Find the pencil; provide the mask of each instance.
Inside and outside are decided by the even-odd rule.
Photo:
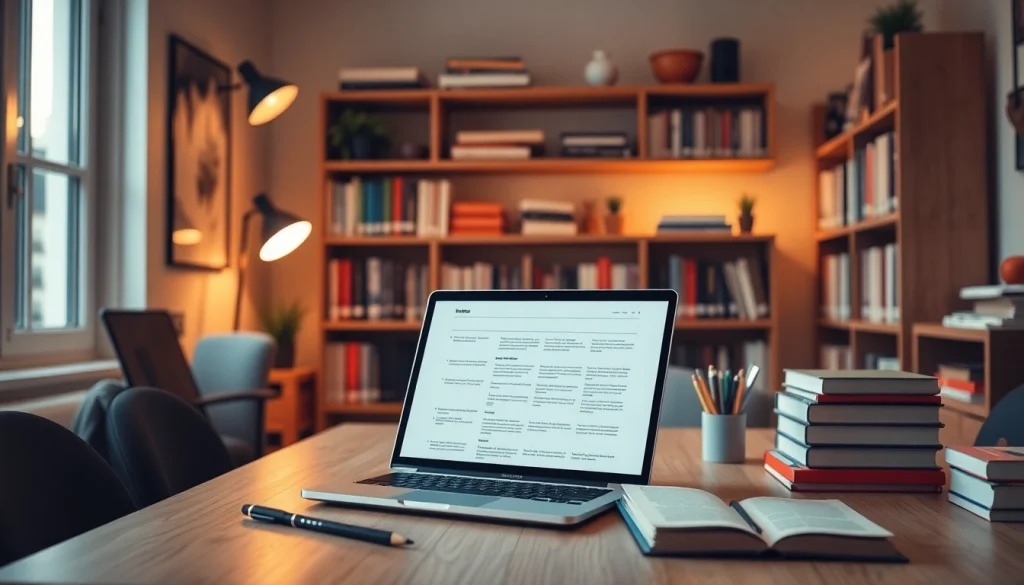
[[[717,371],[714,367],[709,365],[708,368],[708,381],[710,395],[715,406],[717,413],[721,413],[720,390],[718,383]]]
[[[708,402],[711,407],[709,413],[712,414],[719,414],[711,392],[708,387],[707,382],[698,374],[696,375],[698,381],[701,386],[704,395]]]
[[[697,395],[702,407],[705,412],[711,413],[711,408],[710,403],[703,393],[696,374],[691,374],[691,379]]]
[[[732,382],[733,376],[730,370],[726,370],[723,376],[722,387],[723,385],[723,411],[727,412],[731,411],[732,399],[734,395]]]
[[[738,386],[732,406],[732,413],[735,415],[740,414],[741,407],[743,403],[743,395],[746,389],[744,377],[744,370],[741,368],[737,375]]]

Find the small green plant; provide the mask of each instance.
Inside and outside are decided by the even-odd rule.
[[[923,30],[922,13],[919,9],[916,0],[899,0],[894,4],[887,6],[879,7],[873,16],[868,19],[869,29],[870,34],[883,35],[885,49],[893,48],[895,35],[901,32],[919,32]]]
[[[607,199],[607,208],[611,214],[618,214],[621,209],[623,201],[621,197],[617,196],[612,196]]]
[[[265,308],[259,311],[259,317],[263,328],[277,343],[279,347],[289,347],[293,346],[302,321],[307,312],[305,307],[298,300],[288,304]]]
[[[742,216],[751,216],[757,199],[753,196],[748,194],[743,194],[739,202],[740,212]]]
[[[385,155],[390,148],[390,139],[382,122],[378,116],[362,111],[346,109],[330,124],[327,130],[328,143],[334,148],[339,149],[343,159],[352,159],[352,139],[357,136],[366,136],[371,142],[375,150]]]

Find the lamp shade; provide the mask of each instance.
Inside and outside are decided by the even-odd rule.
[[[250,125],[257,126],[269,122],[285,111],[294,101],[298,93],[298,87],[288,82],[261,74],[256,68],[251,61],[246,60],[238,66],[238,71],[249,88],[247,105],[248,109],[248,121]]]
[[[256,209],[262,217],[262,225],[259,256],[262,261],[273,261],[281,258],[291,253],[303,243],[311,233],[312,227],[310,222],[275,207],[265,194],[259,194],[252,200]]]

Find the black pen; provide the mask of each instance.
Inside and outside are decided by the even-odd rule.
[[[284,511],[255,505],[249,504],[242,506],[242,513],[253,520],[282,525],[348,538],[356,539],[387,546],[400,546],[413,544],[412,540],[402,535],[382,530],[346,524],[289,513]]]

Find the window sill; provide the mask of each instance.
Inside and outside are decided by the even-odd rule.
[[[6,402],[43,397],[64,392],[87,389],[97,381],[106,378],[122,378],[118,360],[92,360],[60,365],[0,371],[0,402]]]

